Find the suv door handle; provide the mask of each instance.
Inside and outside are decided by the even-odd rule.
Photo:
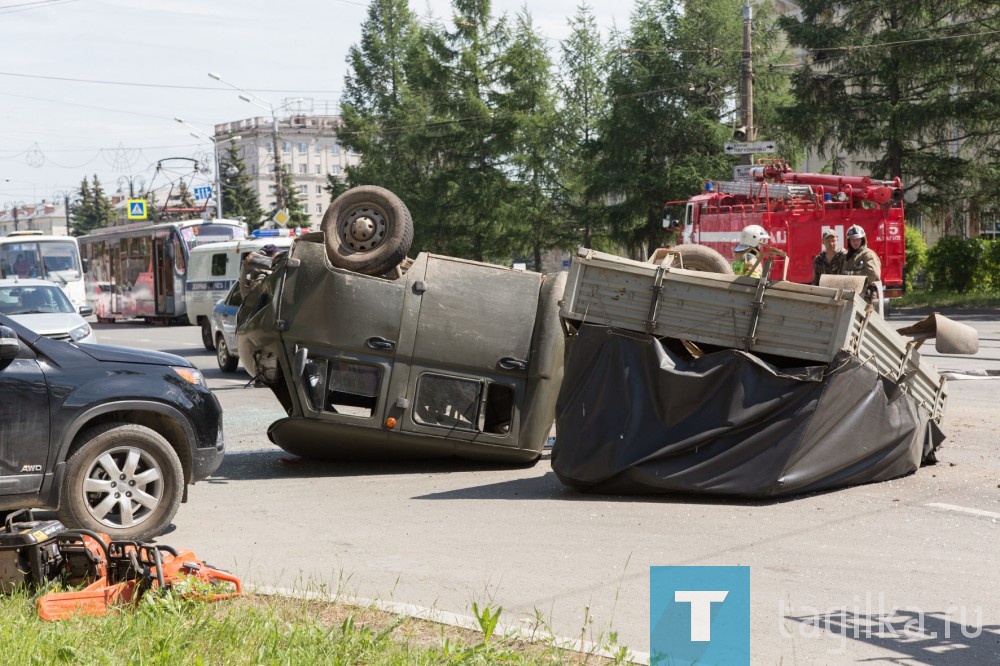
[[[378,336],[374,336],[367,339],[366,343],[369,348],[379,350],[394,350],[396,346],[396,342]]]
[[[526,371],[527,367],[527,361],[518,359],[511,357],[504,357],[498,360],[497,365],[500,368],[504,370],[515,370]]]

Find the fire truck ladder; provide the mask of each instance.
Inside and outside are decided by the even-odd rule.
[[[814,194],[809,185],[790,185],[774,184],[746,181],[715,181],[712,185],[717,192],[732,195],[765,198],[788,199],[814,199]]]

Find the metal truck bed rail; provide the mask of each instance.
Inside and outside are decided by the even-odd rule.
[[[898,384],[925,408],[933,420],[940,421],[946,399],[945,382],[935,368],[920,358],[917,342],[898,333],[854,291],[780,281],[769,283],[761,290],[757,308],[758,280],[754,278],[686,270],[673,265],[671,256],[660,265],[632,260],[582,248],[572,260],[561,312],[564,321],[598,324],[693,342],[829,364],[841,348],[872,364],[881,375]]]

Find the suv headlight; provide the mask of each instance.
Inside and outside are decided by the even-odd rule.
[[[79,341],[85,338],[91,334],[91,327],[86,323],[69,331],[70,338],[74,341]]]
[[[170,366],[173,371],[180,377],[189,383],[200,386],[207,389],[207,384],[201,372],[195,368],[189,367]]]

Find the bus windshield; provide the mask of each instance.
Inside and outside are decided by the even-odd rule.
[[[242,240],[247,236],[244,227],[225,224],[202,224],[196,226],[182,227],[180,231],[182,238],[189,249],[205,244],[233,240]]]
[[[81,266],[77,244],[72,240],[48,240],[42,241],[25,240],[12,243],[3,243],[0,247],[0,264],[4,277],[38,277],[64,284],[68,282],[82,279]]]

